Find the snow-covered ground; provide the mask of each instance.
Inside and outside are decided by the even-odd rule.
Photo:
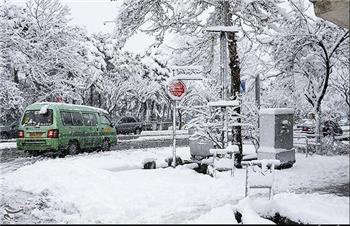
[[[235,176],[231,177],[229,172],[218,173],[216,178],[198,173],[186,166],[179,166],[175,168],[159,168],[151,170],[142,169],[144,159],[157,158],[157,165],[166,165],[164,159],[170,157],[172,152],[171,147],[140,150],[116,151],[104,153],[83,154],[63,159],[44,159],[14,168],[13,162],[0,163],[1,175],[1,209],[7,204],[16,209],[23,208],[22,212],[12,215],[13,219],[4,219],[2,215],[0,219],[6,223],[12,222],[23,223],[237,223],[231,210],[244,198],[245,169],[236,169]],[[314,155],[307,158],[301,154],[296,154],[297,161],[291,169],[276,170],[276,194],[271,202],[267,200],[267,190],[250,192],[251,206],[259,213],[263,215],[279,212],[292,220],[307,223],[349,223],[349,197],[320,193],[327,193],[327,187],[331,184],[340,184],[349,183],[349,156],[322,156]],[[178,155],[188,160],[190,155],[188,147],[177,148]]]
[[[10,149],[18,147],[16,146],[16,142],[15,141],[13,142],[1,142],[0,145],[0,150],[3,149],[8,149],[6,148]]]

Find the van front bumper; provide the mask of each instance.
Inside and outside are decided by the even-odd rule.
[[[17,138],[16,142],[17,144],[17,148],[18,150],[35,151],[35,150],[40,151],[57,151],[60,149],[59,140],[59,139],[44,138],[36,139],[32,139],[24,138],[26,139],[21,138]]]

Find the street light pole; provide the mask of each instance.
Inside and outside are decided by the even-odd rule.
[[[176,100],[174,100],[173,103],[174,104],[173,111],[173,160],[172,165],[175,169],[176,165]]]
[[[227,33],[232,32],[238,32],[238,29],[234,27],[230,26],[219,26],[215,27],[211,27],[207,28],[207,31],[212,32],[220,32],[220,74],[222,85],[222,100],[225,101],[227,100],[227,81],[228,71],[227,66],[228,68],[227,55]],[[223,110],[222,108],[223,116],[223,136],[224,146],[227,147],[228,145],[228,109],[226,106]],[[223,9],[223,13],[225,14],[226,10]]]

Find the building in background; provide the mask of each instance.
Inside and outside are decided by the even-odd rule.
[[[314,9],[316,16],[332,22],[344,28],[349,29],[349,4],[350,0],[310,0],[314,5]]]

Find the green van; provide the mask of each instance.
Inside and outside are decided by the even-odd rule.
[[[60,155],[75,154],[84,149],[101,149],[104,151],[108,151],[112,145],[115,145],[117,141],[116,130],[109,119],[108,112],[102,109],[88,106],[49,102],[42,102],[30,105],[26,108],[18,128],[17,149],[27,151],[31,153],[50,152],[54,152]]]

